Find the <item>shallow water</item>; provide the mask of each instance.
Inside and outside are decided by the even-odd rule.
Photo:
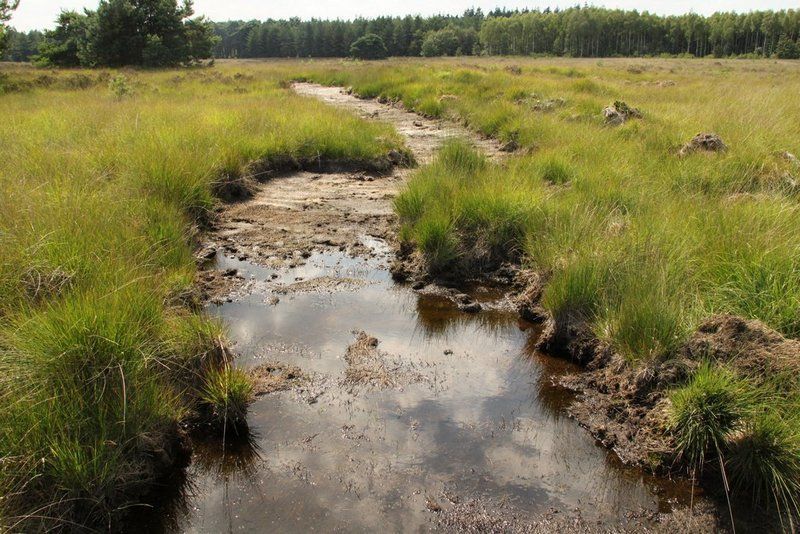
[[[426,531],[434,524],[426,502],[446,504],[449,498],[479,498],[506,505],[523,514],[580,509],[583,518],[614,524],[629,510],[668,510],[672,501],[685,495],[685,488],[621,466],[563,411],[572,397],[552,384],[552,376],[572,370],[568,363],[539,354],[532,349],[539,331],[508,312],[487,311],[473,315],[460,312],[445,298],[422,295],[392,282],[385,264],[389,251],[373,239],[374,258],[356,259],[340,254],[311,255],[303,266],[279,272],[224,257],[218,258],[219,268],[237,268],[250,282],[247,296],[208,310],[225,321],[239,354],[238,365],[248,367],[275,360],[294,364],[315,376],[316,395],[311,399],[290,391],[261,397],[252,407],[249,419],[252,432],[249,442],[223,446],[218,440],[196,443],[196,455],[188,479],[161,517],[165,530],[185,532],[256,531]],[[341,386],[346,363],[343,356],[357,329],[379,338],[379,347],[404,369],[413,369],[423,380],[395,389],[374,390]],[[348,278],[348,284],[302,292],[282,291],[284,285],[321,277]]]

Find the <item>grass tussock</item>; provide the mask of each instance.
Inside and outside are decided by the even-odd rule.
[[[688,384],[673,392],[670,399],[672,403],[672,430],[676,437],[677,451],[678,455],[684,457],[693,468],[705,465],[707,453],[721,451],[729,439],[740,427],[751,404],[746,386],[729,371],[705,363],[697,370]]]
[[[401,146],[398,136],[385,125],[370,123],[281,89],[279,81],[289,76],[280,68],[244,73],[237,68],[115,73],[100,71],[46,71],[17,66],[0,68],[3,72],[0,178],[0,413],[0,530],[29,531],[78,523],[106,527],[118,521],[126,505],[137,501],[156,478],[180,463],[177,423],[200,409],[236,426],[242,423],[250,397],[249,381],[227,365],[221,326],[183,306],[181,295],[191,294],[196,268],[192,253],[196,229],[212,217],[220,182],[252,173],[252,161],[261,169],[285,160],[338,160],[370,162]]]
[[[225,432],[229,431],[236,432],[247,426],[246,416],[248,407],[254,399],[254,389],[252,381],[244,371],[230,366],[226,366],[219,369],[214,369],[205,374],[200,394],[200,402],[211,425]]]
[[[776,392],[742,378],[723,366],[706,362],[694,373],[689,382],[671,393],[671,431],[675,437],[678,457],[684,459],[694,473],[701,472],[707,465],[718,471],[717,458],[721,461],[727,478],[735,495],[749,497],[755,504],[774,509],[778,515],[791,521],[800,511],[798,499],[800,492],[800,438],[796,406],[791,394]]]
[[[500,164],[488,162],[462,142],[446,145],[435,162],[417,171],[396,201],[404,240],[417,245],[433,274],[439,276],[493,269],[502,261],[519,261],[547,277],[541,304],[557,319],[582,319],[596,336],[635,366],[676,357],[704,319],[721,313],[759,320],[788,338],[800,338],[800,196],[800,166],[792,155],[800,154],[800,110],[788,103],[800,87],[800,79],[792,66],[749,61],[699,62],[652,60],[646,70],[633,75],[628,60],[523,60],[514,76],[505,70],[507,60],[475,58],[469,66],[449,60],[401,61],[382,66],[319,67],[307,76],[323,83],[334,82],[420,110],[431,97],[438,98],[437,116],[453,119],[482,134],[518,144],[521,149]],[[785,511],[797,511],[800,479],[797,469],[798,385],[795,379],[745,376],[720,367],[701,365],[693,379],[672,394],[673,429],[683,460],[697,468],[722,455],[736,491]],[[719,134],[728,150],[714,152],[699,150],[680,158],[678,149],[700,131]],[[621,100],[641,111],[642,118],[611,128],[604,124],[602,108]],[[709,76],[714,78],[714,90],[707,90]]]

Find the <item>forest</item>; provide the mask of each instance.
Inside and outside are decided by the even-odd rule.
[[[215,23],[215,33],[220,39],[214,50],[215,57],[342,57],[347,55],[349,44],[364,34],[375,33],[383,39],[391,56],[514,55],[545,55],[579,57],[642,56],[663,54],[725,57],[743,55],[797,57],[797,38],[800,33],[800,10],[760,11],[743,14],[717,13],[708,17],[692,14],[665,17],[644,12],[588,7],[576,7],[564,10],[550,9],[523,12],[496,10],[486,14],[479,10],[469,10],[459,17],[446,16],[363,19],[353,21],[279,20]]]
[[[213,22],[212,26],[216,41],[212,53],[217,58],[308,57],[348,57],[352,43],[368,34],[378,35],[384,42],[389,56],[524,55],[541,55],[575,57],[593,57],[677,55],[727,57],[743,56],[791,59],[800,57],[800,10],[766,11],[716,13],[707,17],[692,13],[676,16],[661,16],[645,12],[589,7],[576,7],[563,10],[553,9],[525,11],[496,10],[486,13],[478,9],[469,9],[459,16],[431,16],[381,17],[374,19],[304,21],[296,18],[284,20]],[[8,30],[8,42],[4,60],[26,61],[37,56],[42,42],[56,37],[55,32],[20,32],[13,29]],[[62,14],[60,28],[67,18]]]

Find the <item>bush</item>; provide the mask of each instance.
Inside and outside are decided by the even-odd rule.
[[[116,98],[120,99],[133,94],[133,89],[126,76],[120,74],[114,77],[109,83],[109,90],[113,93]]]
[[[375,34],[370,33],[365,35],[353,42],[350,48],[350,54],[352,58],[367,60],[372,60],[385,59],[388,55],[388,51],[382,38]]]
[[[449,27],[426,33],[421,48],[421,55],[426,57],[443,56],[453,56],[472,53],[478,41],[476,32],[472,29],[465,29],[449,26]]]
[[[800,45],[796,42],[784,36],[780,39],[776,48],[776,56],[780,59],[800,59]]]
[[[212,47],[216,41],[210,24],[201,17],[191,19],[193,9],[190,2],[179,5],[176,0],[167,0],[156,3],[142,0],[110,0],[101,3],[96,11],[84,10],[83,14],[73,11],[61,12],[56,28],[45,33],[38,60],[41,64],[67,66],[110,66],[143,65],[153,67],[175,66],[179,64],[188,64],[211,57]]]

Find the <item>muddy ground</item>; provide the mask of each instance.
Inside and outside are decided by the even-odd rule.
[[[387,262],[386,244],[393,245],[396,225],[391,202],[412,170],[397,166],[388,175],[362,172],[298,172],[259,183],[254,195],[246,201],[228,204],[220,211],[200,255],[203,260],[217,259],[216,265],[203,272],[202,286],[207,300],[217,304],[236,301],[261,290],[269,306],[277,306],[282,299],[305,293],[358,292],[370,279],[340,275],[305,265],[314,258],[336,255]],[[584,521],[578,508],[570,517],[547,514],[535,517],[516,515],[485,501],[429,500],[427,509],[437,530],[467,532],[542,532],[547,531],[588,532],[658,530],[675,530],[675,524],[686,525],[690,531],[715,531],[719,526],[709,509],[686,516],[685,511],[654,514],[631,511],[629,524],[611,529]],[[378,340],[361,331],[343,356],[348,368],[338,382],[273,359],[251,371],[258,380],[257,391],[263,395],[292,389],[303,402],[314,403],[332,389],[353,394],[359,391],[401,388],[416,382],[437,382],[396,357],[377,349]],[[455,124],[420,117],[397,106],[357,98],[341,90],[310,84],[294,84],[294,91],[350,110],[366,118],[389,122],[403,135],[418,164],[429,162],[444,142],[451,137],[467,138],[493,159],[503,157],[500,143],[482,138]],[[413,290],[431,301],[441,300],[443,310],[455,304],[461,311],[479,315],[491,324],[492,313],[514,308],[514,299],[501,291],[476,288],[466,292],[419,283]],[[587,387],[573,414],[590,428],[589,418],[579,415],[597,411]],[[614,443],[605,443],[596,430],[605,424],[599,419],[591,430],[601,443],[614,449]],[[508,269],[508,283],[525,276],[513,269]],[[293,272],[290,280],[278,272]],[[551,382],[570,379],[552,377]]]
[[[301,266],[313,252],[340,251],[353,256],[370,256],[374,252],[360,239],[364,234],[392,243],[394,239],[395,217],[392,206],[392,200],[413,169],[397,165],[389,174],[362,172],[298,172],[271,179],[259,185],[253,197],[245,201],[228,204],[218,215],[200,255],[210,258],[218,252],[274,268]],[[500,157],[502,147],[497,141],[482,138],[453,123],[428,119],[398,107],[348,95],[339,88],[299,83],[292,86],[296,92],[352,111],[367,119],[389,122],[402,136],[419,165],[429,162],[445,141],[454,137],[468,139],[490,157]],[[236,285],[236,273],[209,270],[204,274],[203,286],[210,299],[224,299]]]

